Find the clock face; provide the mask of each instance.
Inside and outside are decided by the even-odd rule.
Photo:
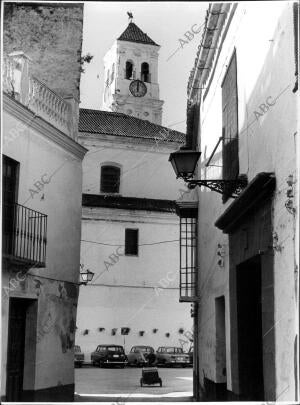
[[[143,81],[137,80],[133,80],[130,84],[129,89],[131,93],[134,97],[144,97],[147,92],[147,88]]]

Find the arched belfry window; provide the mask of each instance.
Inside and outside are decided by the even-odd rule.
[[[133,62],[129,60],[127,61],[126,61],[125,78],[128,79],[132,79],[133,77]]]
[[[120,168],[116,166],[110,165],[103,165],[101,168],[101,177],[100,192],[103,193],[119,193],[120,183]]]
[[[145,82],[150,82],[150,81],[149,64],[147,62],[143,62],[141,66],[141,80]]]

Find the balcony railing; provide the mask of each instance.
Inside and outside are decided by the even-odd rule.
[[[67,101],[52,90],[38,79],[29,74],[29,62],[27,57],[22,53],[19,55],[4,57],[3,64],[3,90],[10,95],[23,104],[33,112],[58,129],[76,141],[77,133],[77,122],[74,121],[76,115],[73,109],[73,105],[71,100]]]
[[[16,203],[9,205],[3,204],[3,254],[4,258],[18,263],[23,265],[27,265],[31,267],[45,267],[46,256],[47,232],[47,215],[41,213]]]

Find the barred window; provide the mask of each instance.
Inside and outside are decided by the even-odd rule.
[[[196,296],[196,282],[197,260],[196,254],[197,250],[197,221],[196,210],[192,210],[195,212],[191,214],[190,212],[186,214],[183,212],[180,213],[180,301],[192,301]]]
[[[115,166],[102,166],[101,169],[101,182],[100,191],[103,193],[119,193],[120,179],[120,168]]]
[[[239,172],[238,140],[238,107],[237,84],[237,75],[236,52],[234,51],[223,81],[221,86],[222,88],[222,126],[223,148],[222,152],[223,166],[223,180],[234,180],[238,178]],[[232,185],[227,185],[223,198],[223,202],[225,203],[234,190],[234,184]]]

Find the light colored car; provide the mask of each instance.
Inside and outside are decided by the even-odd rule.
[[[152,347],[148,346],[133,346],[127,356],[128,358],[128,365],[133,366],[143,366],[148,364],[148,357],[150,353],[154,354],[154,350]]]
[[[81,350],[80,346],[76,345],[74,347],[74,366],[77,367],[82,367],[82,365],[84,362],[84,355],[81,351]]]
[[[180,347],[159,347],[156,353],[157,360],[157,364],[160,365],[180,365],[186,368],[189,364],[189,355],[183,352],[183,349]]]

